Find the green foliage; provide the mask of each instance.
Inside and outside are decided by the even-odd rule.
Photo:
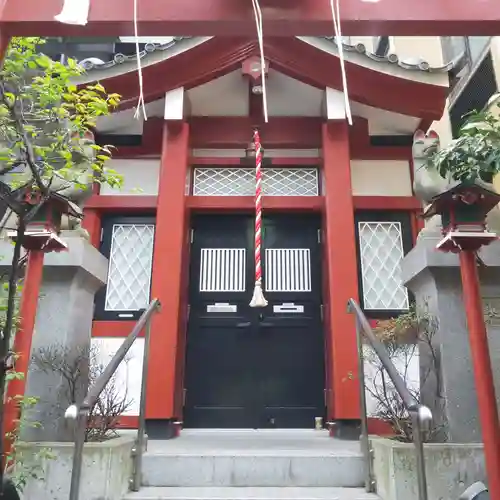
[[[67,64],[62,64],[41,53],[44,41],[38,38],[14,38],[9,47],[3,67],[0,71],[0,163],[4,167],[0,173],[23,170],[33,176],[33,187],[39,189],[42,181],[47,186],[55,177],[83,189],[88,186],[89,173],[94,172],[95,181],[118,187],[122,181],[121,176],[104,166],[111,155],[110,146],[100,146],[90,143],[84,137],[95,127],[97,118],[108,115],[119,104],[120,96],[116,94],[108,94],[100,83],[78,87],[72,82],[84,72],[73,59],[68,59]],[[18,184],[24,184],[27,176],[19,175]]]
[[[26,456],[17,446],[22,431],[27,428],[41,428],[41,423],[30,417],[38,402],[38,398],[18,395],[6,401],[10,405],[15,405],[19,410],[19,418],[14,421],[14,428],[12,432],[8,432],[4,437],[11,445],[10,451],[5,457],[5,471],[9,472],[17,490],[22,491],[29,479],[43,479],[43,465],[46,460],[53,457],[48,449],[41,449],[37,453]],[[3,283],[0,287],[0,329],[4,330],[8,306],[8,283]],[[18,280],[15,286],[14,319],[11,335],[11,345],[19,325],[19,303],[22,287],[22,280]],[[5,389],[12,380],[23,380],[26,375],[13,369],[7,372],[5,378]],[[17,359],[14,352],[13,357]]]
[[[16,396],[14,402],[20,409],[20,413],[21,417],[15,421],[15,430],[5,436],[11,443],[10,453],[5,456],[5,470],[11,472],[11,477],[18,491],[23,491],[29,479],[44,480],[44,465],[46,461],[55,458],[49,448],[43,448],[35,453],[31,451],[27,454],[17,446],[22,431],[27,428],[40,428],[41,424],[37,421],[30,418],[30,414],[38,402],[38,398],[26,396]],[[22,379],[24,374],[16,374],[21,376]]]
[[[449,145],[429,157],[428,168],[436,169],[442,177],[462,182],[469,182],[479,180],[490,183],[492,179],[500,170],[500,118],[489,110],[480,112],[476,111],[469,114],[465,123],[461,128],[457,139],[453,140]],[[498,103],[495,107],[499,107]]]
[[[8,294],[9,288],[8,283],[4,282],[5,283],[0,283],[0,332],[3,332],[4,330],[7,317],[8,301]],[[16,313],[19,309],[19,302],[21,295],[23,285],[22,280],[18,280],[15,285],[15,292],[14,306]],[[14,313],[14,319],[13,328],[11,334],[11,343],[13,342],[19,323],[19,315]],[[1,275],[0,280],[1,282]]]

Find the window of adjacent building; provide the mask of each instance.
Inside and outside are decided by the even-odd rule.
[[[401,261],[404,256],[412,247],[411,227],[409,214],[404,212],[377,212],[367,211],[357,213],[355,218],[358,252],[358,260],[360,295],[360,302],[366,314],[371,317],[390,317],[408,309],[410,301],[408,291],[403,285],[401,275]]]
[[[489,45],[491,37],[485,36],[474,36],[470,37],[456,36],[451,37],[442,37],[443,58],[445,62],[455,61],[455,66],[450,72],[450,84],[452,91],[459,92],[463,81],[473,71],[477,68],[485,54]]]
[[[97,294],[95,314],[96,319],[107,320],[121,319],[125,320],[136,319],[140,316],[141,311],[147,307],[150,301],[151,276],[155,227],[155,219],[151,217],[111,217],[103,220],[101,251],[109,260],[107,286]]]
[[[469,76],[459,90],[450,100],[450,104],[449,113],[453,136],[457,137],[461,127],[469,113],[476,110],[480,111],[486,106],[491,96],[498,92],[498,86],[496,80],[491,52],[488,51],[485,57],[482,58],[472,75]]]

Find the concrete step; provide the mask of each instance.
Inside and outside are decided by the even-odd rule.
[[[274,487],[145,487],[138,492],[128,494],[123,500],[380,500],[376,495],[367,493],[361,488],[326,488]]]
[[[142,485],[147,486],[207,487],[212,486],[235,487],[283,487],[287,486],[302,487],[359,487],[363,486],[364,463],[361,454],[333,451],[329,454],[323,453],[319,454],[290,451],[285,454],[271,453],[241,452],[237,455],[211,454],[193,455],[145,454],[143,458],[143,474]]]
[[[252,431],[216,432],[202,431],[184,431],[180,438],[168,441],[150,441],[143,457],[143,485],[153,487],[345,487],[354,488],[363,486],[364,474],[364,462],[358,442],[343,441],[329,438],[327,432],[291,431],[272,432]]]

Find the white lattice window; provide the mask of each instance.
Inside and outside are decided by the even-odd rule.
[[[193,185],[193,196],[253,196],[255,192],[255,169],[249,168],[211,168],[194,168]],[[318,196],[319,192],[318,172],[317,168],[265,168],[263,172],[263,194],[269,196]]]
[[[109,260],[108,280],[106,293],[105,306],[105,311],[136,311],[147,307],[150,301],[151,272],[154,237],[154,224],[114,224],[112,230],[112,236]]]
[[[409,305],[407,289],[402,285],[400,264],[404,254],[402,236],[402,227],[400,222],[381,222],[358,222],[363,295],[364,309],[369,310],[396,310],[407,309]]]
[[[265,289],[269,292],[311,292],[311,274],[310,249],[266,249],[265,254],[265,261],[266,265],[265,272]]]

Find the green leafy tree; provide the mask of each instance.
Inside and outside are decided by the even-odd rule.
[[[107,94],[105,88],[99,84],[76,86],[74,80],[83,74],[83,69],[73,59],[68,59],[65,64],[53,60],[43,53],[43,40],[39,38],[13,38],[10,44],[0,71],[0,200],[4,213],[0,229],[14,229],[17,234],[2,315],[0,347],[0,428],[3,428],[4,410],[3,406],[6,378],[24,376],[14,371],[8,373],[11,356],[10,350],[12,335],[15,330],[16,304],[23,239],[27,225],[53,193],[57,193],[80,205],[91,193],[93,182],[119,187],[122,182],[121,176],[105,165],[111,156],[111,147],[94,144],[92,131],[98,118],[110,114],[119,104],[120,96],[116,94]],[[35,195],[38,201],[35,205],[25,203],[26,195]],[[3,439],[0,439],[0,456],[3,456]]]
[[[92,180],[114,186],[120,184],[122,178],[114,171],[104,166],[112,154],[108,146],[89,145],[85,137],[96,125],[97,118],[108,115],[119,103],[120,95],[107,93],[100,83],[78,87],[72,82],[84,72],[77,62],[69,58],[65,64],[55,61],[42,53],[44,41],[36,38],[14,38],[9,47],[0,75],[0,161],[3,165],[0,175],[15,173],[9,180],[16,179],[15,187],[23,187],[30,181],[29,187],[46,193],[50,188],[60,190],[70,187],[84,189],[88,186],[89,174],[93,175]]]
[[[428,162],[427,167],[431,169],[436,169],[443,178],[462,182],[467,181],[471,182],[479,180],[490,183],[495,175],[500,172],[500,130],[499,105],[495,104],[492,109],[472,112],[465,116],[465,123],[460,129],[457,138],[452,141],[444,148],[431,155]]]

